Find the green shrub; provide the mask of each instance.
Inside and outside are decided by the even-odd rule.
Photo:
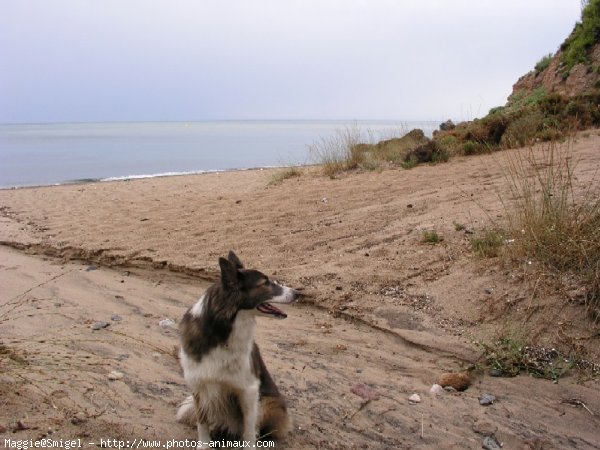
[[[408,170],[409,169],[411,169],[415,167],[419,164],[418,159],[414,156],[412,156],[408,158],[408,159],[401,163],[401,167]]]
[[[581,22],[577,23],[570,36],[561,44],[563,68],[563,74],[566,78],[575,65],[581,63],[589,63],[589,52],[594,45],[599,42],[600,34],[600,0],[589,0],[582,12],[582,18]]]
[[[541,59],[541,60],[537,62],[534,68],[536,76],[542,72],[548,68],[552,60],[553,56],[553,54],[549,54],[545,56]]]
[[[434,244],[439,243],[442,239],[440,235],[434,230],[424,230],[422,234],[422,242],[425,243]]]
[[[504,242],[502,235],[496,231],[486,231],[482,237],[476,237],[472,238],[471,243],[472,248],[475,253],[480,256],[485,257],[493,257],[498,256],[500,249]]]
[[[479,145],[475,142],[469,140],[463,144],[463,154],[468,156],[471,155],[477,154],[479,149]]]

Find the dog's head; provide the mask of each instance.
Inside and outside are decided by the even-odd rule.
[[[245,268],[234,252],[230,251],[227,258],[218,258],[221,271],[221,284],[225,292],[230,293],[239,300],[239,309],[246,310],[254,310],[260,313],[281,319],[286,318],[287,314],[276,307],[272,303],[288,304],[294,302],[299,296],[299,292],[269,279],[266,275],[259,271]]]

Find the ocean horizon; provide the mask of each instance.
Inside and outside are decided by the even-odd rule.
[[[39,124],[0,124],[0,189],[100,181],[110,181],[224,171],[312,164],[309,145],[328,138],[349,127],[357,127],[365,142],[401,136],[415,128],[421,128],[429,137],[440,123],[432,121],[312,120],[289,120],[273,121],[250,120],[246,121],[67,123]]]

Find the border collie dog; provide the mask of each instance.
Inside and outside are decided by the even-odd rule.
[[[272,281],[260,271],[245,269],[236,255],[230,250],[227,259],[219,258],[220,280],[210,286],[204,294],[185,314],[180,324],[181,342],[179,355],[185,381],[193,393],[180,406],[177,415],[177,421],[197,426],[198,441],[206,443],[213,439],[241,439],[253,445],[256,441],[257,432],[266,439],[281,439],[289,429],[289,421],[285,402],[269,373],[254,340],[254,334],[257,315],[264,315],[282,319],[288,316],[272,303],[290,304],[300,296],[297,291]]]

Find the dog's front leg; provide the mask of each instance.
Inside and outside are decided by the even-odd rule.
[[[256,444],[256,440],[259,400],[259,395],[258,382],[256,384],[243,390],[240,394],[239,398],[243,416],[243,440],[250,442],[250,446],[254,446]]]
[[[198,436],[197,449],[205,448],[209,445],[211,440],[209,427],[208,422],[203,410],[201,402],[200,395],[196,393],[194,396],[194,401],[196,413],[197,430]]]
[[[198,449],[203,448],[201,449],[207,448],[210,444],[211,439],[208,425],[205,423],[197,422],[197,426],[198,438],[197,447]]]

